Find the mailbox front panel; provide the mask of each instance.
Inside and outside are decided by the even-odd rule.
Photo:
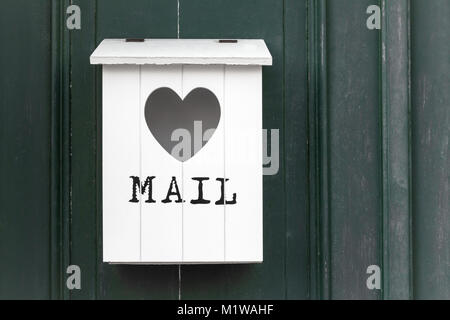
[[[194,263],[246,263],[262,261],[262,90],[261,66],[203,65],[104,65],[103,73],[103,261],[114,263],[144,263],[149,264]],[[193,122],[188,131],[182,124]]]

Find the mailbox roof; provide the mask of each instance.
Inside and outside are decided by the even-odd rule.
[[[199,64],[203,65],[212,64],[239,65],[272,65],[272,57],[264,41],[265,40],[240,39],[235,42],[222,42],[216,39],[147,39],[143,40],[135,39],[130,40],[122,39],[104,39],[92,54],[90,58],[91,64],[156,64],[160,65],[171,64]]]

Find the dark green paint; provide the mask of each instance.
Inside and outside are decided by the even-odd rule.
[[[375,290],[371,291],[366,288],[366,269],[368,265],[381,265],[380,229],[381,201],[380,133],[379,84],[378,79],[379,35],[377,31],[373,32],[365,27],[367,16],[362,14],[373,1],[368,0],[327,1],[327,109],[328,151],[327,164],[328,168],[330,255],[329,266],[331,274],[330,281],[330,298],[342,299],[357,298],[366,299],[377,298],[380,294]]]
[[[410,266],[412,257],[411,252],[411,218],[410,202],[411,182],[410,171],[411,167],[410,154],[410,124],[409,41],[409,1],[405,0],[392,1],[382,0],[382,23],[380,56],[381,66],[382,105],[381,109],[382,133],[383,201],[383,267],[384,273],[383,280],[383,299],[408,299],[412,297],[412,286],[411,282],[412,274]]]
[[[310,231],[309,211],[308,150],[308,45],[307,37],[308,27],[308,1],[287,0],[284,6],[284,64],[283,68],[284,74],[283,78],[284,92],[284,117],[282,126],[284,151],[280,158],[284,168],[284,190],[286,218],[285,245],[285,290],[287,299],[307,299],[315,297],[315,292],[311,292],[310,283],[313,273],[310,266],[311,253],[309,243]]]
[[[0,266],[0,299],[11,298],[45,299],[51,296],[51,276],[50,272],[51,258],[50,226],[51,198],[50,187],[51,127],[51,8],[50,2],[38,1],[9,0],[2,2],[0,25],[0,68],[2,75],[0,79]]]
[[[9,1],[2,3],[0,14],[0,40],[5,49],[0,54],[1,79],[0,88],[0,298],[109,299],[171,299],[218,298],[334,299],[353,298],[367,299],[450,298],[448,177],[449,35],[450,3],[445,0],[378,0],[261,0],[235,1],[179,0],[155,0],[115,0]],[[280,130],[280,171],[276,176],[264,176],[264,263],[247,265],[163,266],[110,265],[102,263],[101,142],[101,67],[89,65],[89,55],[103,38],[135,37],[150,38],[176,38],[179,32],[181,38],[264,38],[274,58],[274,66],[264,68],[263,114],[264,128]],[[372,264],[381,265],[383,272],[383,291],[371,291],[366,288],[366,267]],[[383,6],[382,31],[367,30],[365,9],[373,3]],[[65,28],[65,10],[69,3],[80,5],[82,12],[82,29],[70,31]],[[69,264],[81,265],[83,289],[71,292],[65,288],[66,269]]]
[[[412,141],[412,199],[413,221],[413,248],[414,298],[422,299],[445,298],[450,299],[450,242],[449,171],[450,167],[449,156],[450,62],[450,2],[445,0],[426,1],[412,0],[411,5],[411,73]]]
[[[98,254],[102,252],[97,250],[97,242],[100,236],[96,231],[98,221],[96,204],[98,200],[96,192],[97,185],[96,172],[97,140],[96,96],[98,92],[95,85],[95,67],[87,63],[87,58],[96,47],[95,30],[96,6],[94,1],[76,1],[82,10],[82,31],[71,32],[67,40],[70,47],[70,80],[71,88],[68,107],[70,116],[71,128],[71,196],[70,201],[71,205],[70,216],[70,263],[79,265],[82,270],[85,279],[91,279],[95,281],[84,281],[85,290],[71,291],[71,298],[96,298],[96,290]]]
[[[61,167],[61,95],[60,96],[62,66],[61,53],[62,28],[60,26],[62,22],[62,18],[60,12],[59,3],[55,0],[52,2],[51,15],[51,159],[50,166],[51,170],[50,183],[51,200],[50,223],[50,257],[51,292],[50,297],[53,299],[58,299],[62,291],[63,279],[63,274],[61,270],[63,264],[61,259],[63,250],[62,251],[61,240],[62,228],[60,216],[62,205],[61,201],[62,189],[61,178],[62,180]]]

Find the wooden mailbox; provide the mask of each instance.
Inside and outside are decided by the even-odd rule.
[[[272,65],[272,58],[263,40],[245,40],[129,39],[105,39],[90,56],[91,64],[103,64],[103,107],[102,111],[103,145],[103,261],[111,263],[175,264],[182,263],[242,263],[261,262],[263,258],[262,157],[262,65]]]

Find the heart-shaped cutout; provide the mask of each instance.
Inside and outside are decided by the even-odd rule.
[[[179,161],[185,161],[191,158],[208,142],[218,125],[221,115],[220,104],[214,93],[207,89],[199,87],[194,89],[182,100],[178,94],[168,87],[163,87],[155,90],[148,96],[145,106],[145,120],[150,131],[161,146],[170,154]],[[185,147],[180,149],[180,144]]]

